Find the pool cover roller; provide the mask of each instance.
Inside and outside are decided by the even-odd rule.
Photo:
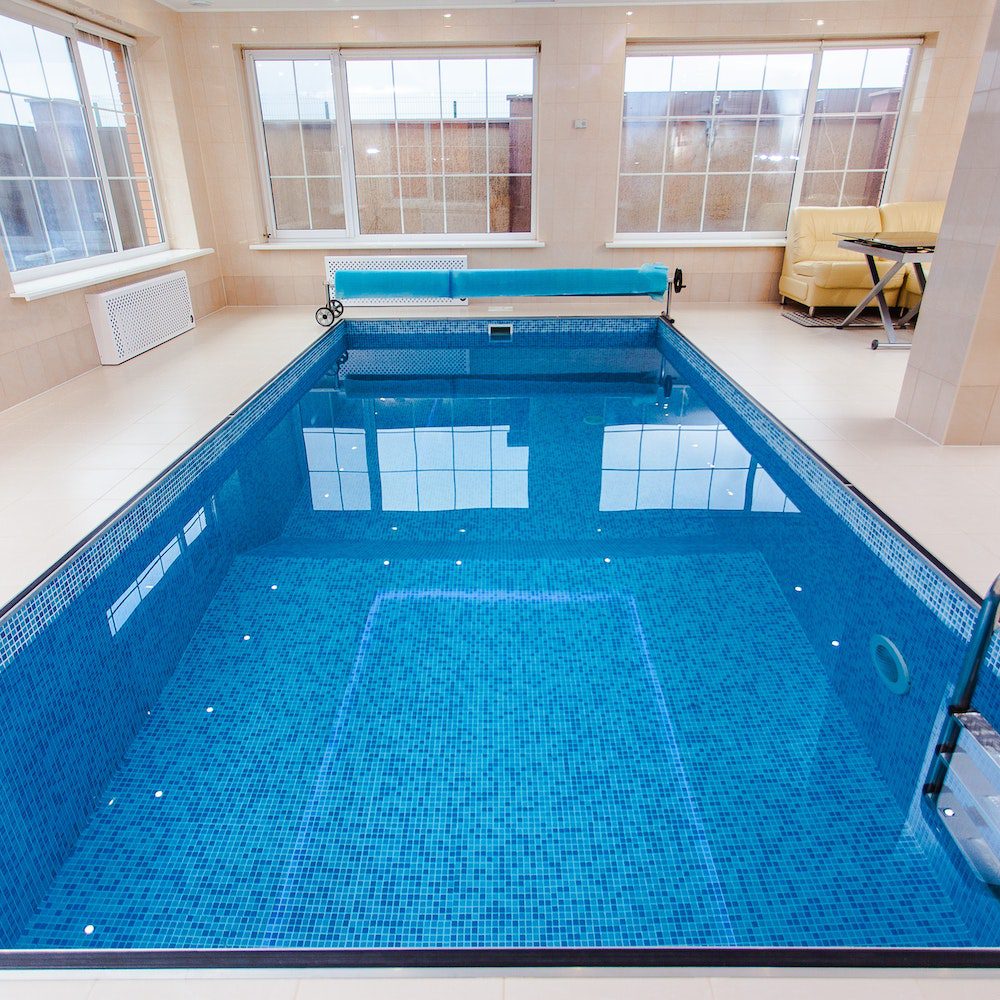
[[[393,270],[338,270],[335,274],[335,294],[338,299],[373,297],[414,298],[450,298],[454,299],[529,296],[624,296],[647,295],[658,300],[666,295],[669,279],[667,266],[660,264],[646,264],[639,268],[549,269]]]

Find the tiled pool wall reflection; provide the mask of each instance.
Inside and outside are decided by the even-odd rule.
[[[573,594],[538,622],[571,643],[573,615],[607,615],[607,670],[587,682],[619,693],[606,706],[595,700],[579,719],[629,730],[632,709],[651,727],[635,735],[686,773],[702,834],[667,810],[657,823],[702,837],[715,859],[757,847],[774,858],[744,872],[751,899],[782,891],[782,847],[797,831],[780,826],[782,810],[833,824],[859,808],[878,831],[872,843],[916,842],[933,863],[933,879],[905,859],[874,856],[855,887],[837,888],[837,848],[811,862],[830,877],[829,893],[871,890],[899,910],[946,887],[959,922],[946,934],[931,915],[917,914],[905,929],[911,944],[957,946],[1000,942],[997,905],[932,833],[916,792],[974,615],[971,605],[672,331],[652,319],[514,321],[514,344],[483,346],[485,321],[347,322],[317,344],[113,527],[0,624],[0,754],[5,794],[0,806],[0,946],[460,946],[539,944],[690,944],[794,946],[810,914],[756,910],[739,896],[747,885],[721,862],[717,885],[704,867],[688,901],[655,892],[596,935],[574,915],[546,924],[510,909],[479,925],[470,918],[425,930],[445,896],[393,897],[405,913],[376,908],[352,924],[329,920],[394,874],[377,868],[339,886],[335,898],[314,895],[314,880],[350,870],[367,815],[348,787],[386,716],[406,728],[408,708],[424,698],[493,696],[513,683],[521,694],[559,672],[573,647],[519,661],[514,677],[486,673],[465,693],[444,663],[428,667],[429,694],[402,654],[434,642],[432,661],[464,654],[444,641],[450,622],[471,615],[483,647],[509,640],[488,613],[523,607],[526,579],[540,592]],[[91,824],[116,789],[155,781],[157,741],[173,740],[194,763],[205,750],[197,735],[155,712],[165,688],[199,697],[192,656],[218,664],[221,691],[238,687],[248,649],[231,649],[228,620],[268,568],[295,565],[304,604],[269,604],[321,644],[320,622],[348,641],[360,623],[310,601],[381,609],[368,640],[379,653],[371,662],[340,663],[289,700],[262,674],[255,692],[290,720],[286,740],[300,739],[294,719],[330,749],[350,731],[361,758],[319,770],[303,746],[301,782],[266,790],[274,828],[253,845],[223,836],[182,870],[193,879],[231,851],[254,851],[260,880],[214,908],[211,898],[191,904],[207,927],[196,933],[165,911],[157,933],[147,926],[79,939],[72,873],[65,873],[40,918],[31,919],[79,841],[81,866],[128,846],[137,864],[156,864],[126,825]],[[694,688],[676,691],[656,676],[612,676],[616,659],[652,642],[651,663],[670,663],[671,651],[656,637],[669,621],[679,632]],[[839,902],[815,920],[828,942],[887,947],[900,943],[878,912],[854,918]],[[915,682],[907,697],[893,696],[878,679],[867,652],[874,625],[903,651]],[[404,597],[386,597],[378,572],[408,558],[469,570],[452,598],[437,569],[414,562]],[[424,757],[390,753],[387,774],[425,781],[447,829],[448,797],[433,797],[434,741]],[[735,781],[775,811],[774,825],[741,832],[729,809]],[[475,831],[455,831],[410,858],[412,881],[441,854],[483,849]],[[109,868],[92,876],[120,917],[127,912],[129,870]],[[830,779],[851,756],[877,774],[889,797],[882,803],[862,773],[849,788]],[[585,606],[596,552],[624,576]],[[429,709],[428,732],[465,753],[472,745],[450,731],[439,700]],[[254,730],[234,729],[226,755],[246,752],[251,772],[269,767],[246,741]],[[1000,719],[1000,682],[988,675],[976,706]],[[568,870],[613,895],[612,872],[572,865]],[[712,552],[733,574],[723,586],[707,586]],[[287,651],[274,650],[253,669],[288,669]],[[755,611],[744,586],[755,574],[767,599]],[[550,690],[556,710],[574,696],[565,677]],[[704,634],[704,608],[718,606],[719,634]],[[788,661],[775,657],[773,639],[788,633]],[[731,732],[732,747],[705,742],[705,733]],[[481,884],[503,891],[511,883],[484,871]],[[641,592],[636,632],[626,595]],[[681,457],[710,446],[717,463]],[[345,712],[331,733],[325,705]],[[674,373],[663,392],[661,349]],[[789,759],[788,749],[807,747],[815,757]],[[772,715],[754,714],[763,689]],[[543,375],[580,376],[552,387]],[[571,751],[548,748],[572,770]],[[479,818],[503,824],[486,803]],[[556,879],[552,899],[574,889]],[[420,594],[455,604],[447,613]],[[208,805],[190,801],[191,823]],[[372,807],[393,818],[392,799]]]

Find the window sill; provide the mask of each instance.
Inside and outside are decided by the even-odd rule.
[[[531,248],[541,248],[545,246],[544,242],[531,239],[468,240],[460,238],[450,242],[440,241],[384,242],[365,240],[356,240],[337,239],[301,241],[297,240],[273,240],[267,243],[251,244],[248,248],[252,251],[346,250],[377,250],[388,251],[411,250],[496,249]]]
[[[68,272],[43,278],[19,281],[14,279],[13,289],[10,294],[11,298],[32,301],[84,288],[112,280],[153,270],[214,253],[212,248],[173,249],[91,267],[84,267]]]
[[[676,249],[723,248],[785,247],[787,241],[785,237],[775,238],[742,239],[732,238],[714,238],[698,240],[679,237],[661,239],[639,238],[621,238],[606,242],[605,247],[610,249],[669,248]]]

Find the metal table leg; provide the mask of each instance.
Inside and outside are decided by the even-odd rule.
[[[874,254],[865,254],[874,287],[841,323],[837,324],[837,329],[843,329],[851,323],[873,299],[877,300],[881,319],[887,335],[887,341],[873,340],[871,346],[873,350],[880,348],[906,350],[910,349],[910,344],[897,341],[891,314],[884,295],[885,288],[904,265],[904,261],[898,261],[880,278],[878,273]]]
[[[921,299],[902,316],[900,320],[900,327],[905,326],[916,319],[919,313],[921,303],[926,287],[926,278],[922,264],[918,261],[914,261],[914,267],[921,293]]]
[[[884,277],[879,278],[874,256],[865,254],[873,282],[873,287],[862,300],[846,318],[836,325],[838,329],[842,329],[854,321],[873,299],[878,300],[881,317],[888,331],[893,331],[891,316],[884,298],[884,290],[887,285],[904,265],[901,261],[893,264]],[[888,334],[892,338],[892,332]]]

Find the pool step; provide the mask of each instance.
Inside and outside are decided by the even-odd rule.
[[[978,878],[987,884],[1000,885],[1000,735],[980,713],[971,710],[954,716],[961,729],[936,806],[944,826]]]

